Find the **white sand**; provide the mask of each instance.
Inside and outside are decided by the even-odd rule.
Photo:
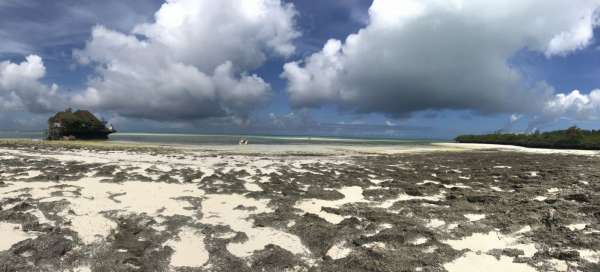
[[[498,192],[504,192],[502,191],[504,190],[499,187],[495,186],[491,186],[490,189],[491,189]]]
[[[410,241],[409,240],[409,244],[416,245],[420,245],[426,243],[428,240],[428,238],[423,237],[419,237],[417,238]]]
[[[353,186],[349,187],[345,187],[337,190],[344,195],[344,199],[335,200],[331,200],[313,199],[302,200],[297,203],[295,207],[300,209],[306,213],[310,213],[315,214],[327,221],[333,224],[337,224],[341,222],[346,217],[331,213],[320,210],[324,207],[339,208],[345,204],[352,203],[362,202],[366,202],[366,201],[363,195],[363,189],[358,186]]]
[[[446,223],[445,221],[438,219],[431,219],[426,225],[426,227],[431,228],[438,228],[445,225]]]
[[[429,180],[425,180],[416,184],[417,185],[423,185],[430,184],[434,184],[438,185],[442,183],[439,183],[441,182]]]
[[[185,208],[190,207],[189,203],[174,199],[183,196],[201,197],[204,193],[192,184],[175,184],[140,182],[128,182],[121,184],[100,182],[98,178],[86,178],[79,181],[64,182],[60,184],[81,187],[81,197],[52,197],[51,193],[63,190],[56,188],[53,183],[43,182],[26,182],[15,183],[7,187],[0,188],[0,194],[6,197],[19,195],[20,191],[15,193],[15,189],[28,189],[33,198],[44,202],[66,200],[71,203],[69,207],[75,214],[64,214],[71,222],[71,228],[78,233],[79,238],[88,244],[108,235],[111,229],[115,228],[117,224],[100,214],[105,211],[117,210],[123,212],[146,213],[150,215],[177,215],[194,216],[194,211]],[[119,203],[109,199],[110,193],[126,193],[115,198]]]
[[[519,234],[506,235],[493,231],[486,234],[480,233],[476,233],[471,236],[456,240],[448,240],[443,242],[449,245],[453,248],[457,250],[469,249],[470,251],[485,253],[493,249],[500,249],[509,248],[520,249],[524,251],[526,257],[532,257],[537,251],[534,243],[521,243]]]
[[[444,197],[445,192],[431,196],[411,196],[404,193],[399,194],[396,198],[383,201],[369,201],[364,198],[362,188],[358,186],[352,186],[348,187],[344,187],[338,190],[338,191],[344,195],[344,199],[334,200],[310,199],[300,201],[294,206],[306,213],[310,213],[315,214],[327,221],[333,224],[337,224],[344,220],[348,216],[342,216],[335,214],[322,211],[323,207],[339,208],[346,204],[355,203],[361,203],[379,208],[390,209],[396,202],[403,201],[416,200],[439,201]]]
[[[387,246],[384,242],[371,242],[369,243],[363,244],[362,246],[369,249],[380,250],[384,250],[388,247]]]
[[[90,272],[92,271],[90,266],[81,266],[74,268],[73,272]]]
[[[463,184],[461,183],[457,183],[455,184],[445,184],[443,185],[444,187],[449,189],[456,188],[467,189],[471,189],[471,187]]]
[[[234,255],[242,258],[250,256],[254,251],[263,249],[266,245],[271,244],[277,245],[295,254],[304,255],[309,255],[310,251],[302,244],[300,238],[294,235],[268,227],[254,227],[252,219],[247,218],[251,215],[266,212],[273,212],[267,206],[268,200],[257,200],[245,197],[241,195],[231,194],[233,195],[206,195],[206,199],[202,203],[202,212],[204,216],[201,221],[202,223],[216,225],[223,225],[231,227],[234,231],[243,232],[247,235],[248,241],[241,243],[231,243],[227,245],[227,250]],[[246,207],[253,207],[256,209],[251,211],[236,209],[240,204]]]
[[[486,253],[493,249],[499,249],[510,248],[523,250],[525,257],[532,257],[537,251],[534,243],[521,243],[522,234],[532,230],[528,225],[512,235],[506,235],[493,231],[487,234],[477,233],[459,240],[448,240],[443,242],[458,250],[468,249],[469,251],[465,255],[450,263],[445,264],[444,268],[450,272],[468,272],[474,271],[498,272],[511,271],[524,272],[535,271],[537,270],[527,264],[517,263],[513,263],[513,258],[505,256],[500,256],[500,259]]]
[[[536,272],[536,269],[526,264],[518,263],[514,263],[512,258],[501,255],[499,260],[494,256],[483,254],[479,254],[472,252],[465,253],[465,255],[450,263],[445,264],[444,267],[448,272],[504,272]]]
[[[335,244],[327,251],[327,255],[333,259],[336,260],[344,258],[348,256],[352,251],[352,249],[348,247],[346,242],[340,242]]]
[[[117,226],[101,212],[116,210],[120,213],[146,213],[158,219],[162,216],[179,215],[189,216],[202,223],[229,226],[235,232],[244,232],[248,237],[248,241],[228,244],[227,248],[232,254],[244,258],[270,244],[274,244],[301,256],[309,256],[310,252],[295,235],[271,227],[254,227],[250,216],[264,212],[273,212],[267,205],[268,200],[258,200],[239,195],[208,195],[195,184],[179,184],[128,182],[123,184],[101,183],[99,178],[94,178],[92,173],[88,173],[87,177],[79,181],[60,183],[80,187],[83,197],[75,197],[72,188],[58,189],[48,182],[16,182],[0,188],[1,197],[13,197],[26,193],[43,202],[65,199],[70,202],[70,207],[76,215],[63,214],[73,222],[71,227],[86,244],[100,241]],[[1,149],[6,154],[35,156],[66,161],[76,161],[86,163],[103,163],[109,165],[118,165],[119,169],[134,168],[132,172],[151,177],[156,180],[163,174],[174,169],[189,168],[204,172],[206,177],[220,171],[224,173],[244,170],[250,174],[244,185],[248,191],[261,191],[259,183],[269,182],[269,174],[279,174],[279,168],[286,163],[269,157],[249,161],[247,157],[233,155],[203,156],[209,154],[214,155],[213,149],[190,149],[180,156],[158,155],[120,151],[109,152],[83,151],[60,151],[44,154],[19,150]],[[255,146],[249,147],[227,146],[217,151],[240,153],[269,151],[266,153],[309,152],[341,155],[332,157],[314,157],[295,160],[290,170],[300,173],[317,173],[313,171],[300,169],[301,164],[320,162],[338,164],[346,163],[344,155],[442,151],[461,151],[470,149],[491,148],[487,146],[469,146],[448,144],[417,147],[406,146],[388,147],[360,147],[284,146]],[[524,250],[527,257],[535,253],[535,245],[519,243],[519,234],[505,235],[494,233],[478,234],[459,240],[445,241],[456,249],[465,248],[483,253],[479,255],[471,252],[444,267],[450,271],[470,271],[470,265],[492,271],[497,268],[504,269],[496,271],[529,271],[529,266],[522,264],[513,264],[511,258],[503,257],[500,261],[484,253],[495,248],[515,248]],[[385,201],[366,201],[359,186],[343,187],[340,191],[344,196],[342,200],[330,201],[315,199],[298,201],[295,206],[303,211],[313,213],[334,224],[341,222],[345,217],[321,211],[322,207],[338,208],[351,203],[360,203],[381,208],[389,208],[398,201],[419,200],[438,201],[444,198],[446,192],[442,190],[435,195],[417,197],[401,194],[393,199]],[[168,242],[175,250],[171,266],[202,266],[208,259],[202,235],[190,229],[184,229],[179,234],[179,238]],[[14,240],[0,239],[0,251],[21,240],[36,236],[0,222],[0,237],[10,237]],[[201,197],[203,218],[199,218],[189,202],[175,199],[182,196]],[[351,253],[351,249],[343,242],[331,248],[328,253],[332,258],[342,258]],[[494,146],[507,151],[562,153],[563,151],[504,148],[507,146]],[[426,224],[430,228],[439,228],[447,225],[443,220],[433,219]],[[596,251],[579,251],[586,258],[597,258]],[[43,214],[31,211],[42,222],[53,224]],[[34,177],[42,173],[24,169],[26,177]],[[484,215],[464,215],[473,221],[484,219]],[[426,238],[420,237],[410,242],[417,245],[427,242]],[[238,205],[251,206],[257,210],[243,210],[235,209]],[[116,202],[108,198],[109,193],[126,193],[115,198]],[[471,188],[466,185],[458,183],[444,187]],[[377,179],[373,174],[372,182],[378,185],[386,180]],[[52,192],[62,191],[65,196],[51,197]],[[155,169],[159,174],[148,174],[146,169]],[[224,233],[224,237],[234,238],[235,233]],[[427,180],[417,184],[441,183]],[[385,248],[385,243],[368,246]],[[499,164],[498,168],[511,168]],[[580,225],[574,225],[573,229],[579,229]],[[446,228],[456,227],[455,223]],[[463,173],[458,168],[455,173]],[[182,180],[178,175],[172,177]],[[225,166],[217,165],[226,162]]]
[[[462,216],[466,217],[469,221],[475,222],[473,221],[478,221],[483,219],[487,216],[484,214],[466,214]]]
[[[206,264],[209,258],[209,254],[204,243],[204,236],[191,228],[185,228],[180,231],[176,240],[170,240],[165,244],[169,246],[175,251],[171,257],[171,266],[178,267],[200,267]]]
[[[583,155],[591,155],[596,156],[600,155],[600,151],[582,150],[555,149],[530,148],[517,146],[506,145],[484,144],[477,144],[455,143],[435,143],[431,145],[442,148],[455,149],[470,150],[493,149],[504,151],[511,151],[531,153],[542,154],[560,154]]]
[[[596,251],[597,250],[581,249],[580,250],[576,250],[580,253],[580,257],[586,260],[591,263],[600,263],[600,250]]]
[[[8,223],[4,222],[0,222],[0,251],[4,251],[10,249],[11,246],[19,242],[27,239],[37,237],[34,234],[25,232],[21,230],[21,226],[17,224]]]
[[[586,223],[580,223],[576,224],[572,224],[565,226],[572,231],[576,231],[585,229],[587,225]]]

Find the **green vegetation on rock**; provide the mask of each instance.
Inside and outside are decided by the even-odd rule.
[[[62,112],[59,112],[48,120],[48,139],[53,140],[68,139],[72,140],[77,139],[107,139],[108,135],[115,132],[111,126],[107,127],[105,122],[100,120],[87,110],[80,110],[73,112],[70,108]]]
[[[481,143],[490,144],[513,145],[526,147],[543,148],[572,149],[600,150],[600,130],[584,130],[574,126],[567,129],[540,133],[538,132],[527,134],[498,133],[483,135],[461,135],[455,138],[455,141],[462,143]]]

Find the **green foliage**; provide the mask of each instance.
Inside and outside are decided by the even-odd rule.
[[[48,120],[50,138],[59,139],[65,136],[73,136],[79,139],[105,138],[112,131],[108,129],[102,121],[97,119],[90,111],[80,110],[74,112],[70,109],[58,113]],[[57,123],[60,126],[56,126]]]
[[[528,147],[543,148],[576,149],[600,150],[600,130],[584,130],[574,126],[565,130],[561,130],[542,133],[538,131],[531,134],[523,134],[501,133],[482,135],[460,135],[454,139],[460,143],[484,143],[491,144],[514,145]]]

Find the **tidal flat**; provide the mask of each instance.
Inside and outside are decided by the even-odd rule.
[[[269,147],[216,147],[200,148],[76,142],[72,143],[0,140],[0,271],[354,271],[584,271],[600,271],[600,158],[594,153],[473,145],[444,144],[394,150],[390,147],[367,148],[308,146],[281,146],[268,153]]]

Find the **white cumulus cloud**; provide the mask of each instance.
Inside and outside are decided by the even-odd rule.
[[[575,120],[597,120],[600,116],[600,89],[596,89],[587,94],[583,94],[578,90],[574,90],[567,94],[557,94],[551,99],[546,102],[543,111],[543,117],[550,118],[567,118]]]
[[[47,85],[40,81],[45,75],[46,69],[40,56],[34,55],[29,55],[20,63],[15,63],[8,61],[0,62],[0,111],[27,111],[35,113],[45,113],[59,108],[64,105],[62,99],[58,93],[58,88],[57,84]]]
[[[129,117],[136,117],[157,120],[186,120],[225,116],[236,116],[244,118],[268,99],[271,93],[270,85],[258,76],[249,72],[258,68],[272,55],[287,57],[295,51],[292,40],[299,36],[294,24],[296,13],[293,5],[276,0],[249,0],[245,1],[225,0],[169,0],[156,12],[154,22],[138,25],[129,33],[124,33],[99,26],[95,27],[85,48],[74,53],[80,63],[94,66],[97,74],[89,81],[87,89],[71,100],[77,105],[104,111],[110,111]]]
[[[362,113],[376,112],[395,117],[402,117],[418,111],[443,109],[470,110],[481,113],[537,113],[545,107],[545,101],[552,98],[552,88],[542,82],[526,84],[519,70],[510,64],[511,58],[521,50],[531,50],[550,57],[565,55],[589,45],[593,38],[593,27],[599,23],[594,14],[600,5],[598,0],[549,1],[526,0],[487,1],[467,0],[442,1],[438,0],[375,0],[369,10],[369,24],[343,41],[333,39],[328,41],[320,51],[299,61],[290,62],[285,65],[282,77],[288,80],[288,91],[292,105],[298,108],[334,105],[342,109]]]

